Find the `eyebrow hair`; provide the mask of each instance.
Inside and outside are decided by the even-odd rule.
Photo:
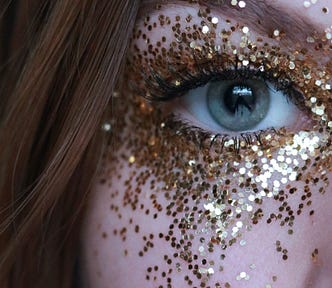
[[[307,17],[294,10],[290,10],[285,7],[277,6],[274,2],[270,4],[265,0],[245,0],[246,7],[242,8],[234,6],[229,3],[225,3],[225,0],[196,0],[192,1],[184,0],[143,0],[142,3],[145,12],[151,9],[151,5],[155,5],[180,4],[188,5],[193,4],[199,4],[207,6],[228,19],[236,20],[242,24],[247,25],[257,32],[271,37],[276,29],[284,36],[281,39],[281,43],[294,46],[298,44],[306,45],[315,48],[312,44],[307,42],[307,37],[312,37],[316,40],[315,47],[321,42],[322,30],[319,34],[319,31],[323,29],[317,26]]]
[[[208,5],[214,8],[226,16],[236,19],[245,19],[244,21],[251,24],[257,32],[263,32],[271,36],[276,28],[287,37],[292,42],[302,43],[306,40],[308,36],[312,36],[318,33],[320,27],[317,27],[311,22],[309,18],[304,16],[293,10],[291,12],[285,7],[278,6],[273,3],[269,4],[266,0],[256,0],[246,1],[246,7],[242,8],[235,6],[224,4],[222,6],[217,4],[215,0],[201,0],[200,3]]]

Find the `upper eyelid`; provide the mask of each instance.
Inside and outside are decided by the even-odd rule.
[[[279,39],[276,39],[266,34],[269,29],[267,24],[251,26],[251,23],[258,19],[242,16],[248,24],[242,26],[242,23],[238,23],[235,16],[238,16],[239,11],[237,9],[224,5],[229,8],[222,11],[222,9],[211,10],[210,16],[215,16],[219,18],[218,30],[220,29],[223,22],[230,20],[232,24],[240,25],[240,27],[247,26],[250,28],[251,40],[255,43],[258,38],[262,40],[261,44],[267,43],[280,48],[283,55],[290,55],[290,56],[298,50],[305,51],[303,54],[306,64],[310,65],[313,69],[321,70],[325,70],[328,74],[332,74],[331,56],[332,50],[325,41],[321,47],[317,48],[319,41],[318,39],[316,43],[307,43],[306,39],[302,39],[301,42],[296,44],[296,38],[292,39],[287,34]],[[142,41],[142,39],[137,39],[132,42],[133,45],[139,44],[138,45],[139,50],[144,51],[148,52],[146,59],[144,60],[153,60],[154,56],[149,54],[148,50],[148,46],[153,46],[157,44],[156,40],[159,42],[164,32],[165,34],[166,43],[162,43],[164,49],[168,50],[172,41],[175,39],[171,27],[175,23],[161,27],[158,25],[150,31],[145,24],[145,17],[141,17],[137,22],[137,28],[142,31],[151,42]],[[199,6],[195,7],[186,1],[171,0],[169,1],[159,1],[168,4],[159,10],[155,6],[157,1],[151,0],[147,2],[153,3],[155,5],[147,4],[150,8],[150,10],[145,10],[145,16],[155,17],[157,19],[160,14],[171,18],[172,22],[178,14],[183,19],[180,21],[184,21],[182,13],[186,13],[186,7],[191,9],[192,13],[197,13]],[[301,28],[301,37],[308,35],[310,29],[314,29],[318,28],[309,23],[309,24],[305,22]],[[266,8],[262,8],[261,12],[250,10],[251,5],[248,4],[241,13],[252,13],[260,15],[264,9],[271,11],[272,7]],[[298,40],[299,37],[296,32],[298,28],[298,20],[292,20],[295,26],[294,30],[290,29],[296,34]],[[285,14],[288,16],[282,15],[286,19],[290,18],[295,15]],[[193,19],[201,17],[196,14],[192,14]],[[234,17],[227,17],[229,12]],[[184,8],[181,12],[179,5]],[[137,51],[137,50],[132,50],[134,55]],[[258,27],[261,31],[254,30]],[[278,25],[288,26],[280,23]],[[293,43],[288,45],[288,41]],[[231,25],[230,26],[225,29],[229,29]],[[282,31],[280,28],[277,30]],[[239,31],[234,32],[239,33]],[[130,59],[131,52],[129,56]]]
[[[178,66],[173,66],[177,72],[180,67],[178,64],[177,57],[173,57],[172,53],[178,53],[170,46],[171,42],[176,43],[175,39],[176,33],[181,33],[183,27],[183,32],[187,34],[185,27],[192,24],[187,24],[183,16],[189,16],[187,15],[181,14],[180,6],[178,1],[172,1],[172,5],[166,5],[160,10],[156,9],[150,14],[147,12],[146,16],[150,16],[152,17],[142,18],[137,22],[139,22],[135,33],[137,38],[133,38],[133,45],[140,43],[135,40],[142,41],[143,46],[138,48],[144,48],[140,51],[136,49],[130,51],[133,52],[129,54],[129,59],[134,61],[131,64],[137,63],[133,67],[137,73],[132,78],[144,80],[144,76],[149,76],[151,71],[164,74],[166,80],[177,80],[168,75],[167,69],[167,65],[176,65]],[[302,41],[298,45],[286,46],[288,35],[279,39],[270,38],[265,34],[260,34],[249,25],[247,25],[250,29],[251,40],[259,50],[253,50],[255,51],[262,52],[267,51],[269,55],[271,51],[276,52],[281,61],[277,66],[283,69],[278,68],[281,72],[291,74],[295,80],[303,84],[305,79],[302,74],[302,68],[307,67],[311,76],[316,75],[317,79],[321,79],[326,87],[331,85],[330,80],[323,75],[330,75],[332,72],[332,68],[329,55],[330,55],[332,51],[327,41],[324,42],[318,38],[317,42],[312,44]],[[223,21],[226,25],[226,20],[230,20],[232,24],[228,27],[235,26],[235,33],[240,32],[243,23],[238,23],[234,17],[222,16],[223,14],[216,10],[211,10],[206,14],[209,16],[218,17],[220,21],[215,29],[222,29]],[[186,3],[187,5],[182,6],[184,13],[191,10],[192,12],[193,22],[204,23],[198,18],[201,17],[197,14],[199,6],[195,7]],[[155,42],[160,40],[165,32],[170,33],[166,43],[162,44],[163,49],[159,49]],[[164,25],[163,27],[159,25],[159,16],[163,16],[172,18],[170,24]],[[191,44],[186,40],[179,45],[190,49],[184,49],[185,56],[192,56],[191,49],[186,45]],[[251,55],[252,50],[245,52],[241,52],[238,44],[240,43],[229,38],[233,42],[229,42],[242,53],[246,57]],[[171,28],[179,21],[183,22],[187,26],[179,26],[179,31],[173,33]],[[313,83],[308,83],[305,83],[307,91],[313,91],[318,87]],[[192,26],[194,32],[203,33],[199,32],[203,24],[201,24]],[[145,81],[142,81],[142,95],[146,92],[150,92],[147,86],[143,87]],[[295,60],[296,62],[296,69],[292,68],[288,68],[290,63]],[[319,49],[315,49],[315,45],[320,42],[324,44]],[[226,50],[224,54],[233,55],[233,51]],[[166,57],[162,57],[160,50],[164,49]],[[322,97],[319,95],[317,96],[321,99],[327,95],[323,90]],[[201,18],[205,22],[209,24],[210,20]],[[271,50],[265,50],[266,44],[271,48],[267,48]],[[175,3],[179,6],[173,10]],[[264,63],[257,61],[255,60],[255,64]],[[211,37],[219,37],[218,33]],[[260,27],[266,27],[264,22]],[[190,7],[190,10],[185,8],[185,6]],[[248,6],[242,11],[247,11]],[[155,47],[157,52],[152,52]],[[206,46],[211,45],[207,41]],[[176,19],[177,13],[180,17]],[[305,95],[310,96],[310,92]],[[247,19],[242,15],[246,22]],[[251,22],[254,20],[252,19],[247,22]],[[180,3],[184,3],[188,1],[183,1]],[[205,37],[209,37],[207,33]],[[202,58],[205,58],[202,53]],[[142,35],[147,37],[145,39]],[[272,61],[270,58],[268,61]],[[331,88],[325,88],[329,90]],[[150,52],[150,47],[152,48]]]

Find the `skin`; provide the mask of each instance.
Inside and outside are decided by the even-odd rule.
[[[137,183],[137,177],[141,172],[152,171],[152,155],[144,160],[132,157],[144,142],[144,132],[151,136],[161,116],[146,116],[143,109],[139,110],[132,94],[124,88],[123,95],[129,95],[127,102],[129,108],[123,111],[126,115],[125,123],[120,120],[118,136],[113,135],[121,144],[111,145],[100,168],[100,176],[93,187],[82,235],[82,269],[86,287],[104,288],[111,287],[216,287],[216,283],[220,283],[220,287],[261,287],[326,288],[331,284],[332,250],[330,243],[332,236],[332,226],[328,224],[332,216],[332,188],[328,183],[332,178],[329,164],[318,162],[319,167],[323,167],[327,172],[326,179],[317,183],[301,181],[288,182],[280,188],[296,188],[298,192],[287,196],[287,205],[295,211],[302,202],[307,204],[302,213],[295,217],[294,224],[290,227],[285,227],[277,220],[267,223],[270,214],[279,211],[282,202],[267,198],[257,207],[262,209],[264,216],[254,225],[243,215],[241,223],[252,224],[250,229],[243,229],[243,235],[239,236],[236,243],[224,249],[218,244],[214,246],[213,252],[197,252],[201,246],[199,233],[192,238],[189,250],[198,255],[192,264],[201,265],[202,260],[214,261],[213,272],[204,280],[194,275],[187,262],[173,255],[184,249],[183,245],[178,249],[171,246],[165,237],[175,219],[183,219],[185,213],[179,213],[175,216],[167,215],[167,207],[171,201],[165,194],[165,183],[157,172],[149,173],[144,183]],[[321,1],[309,8],[304,8],[303,1],[270,0],[268,1],[306,16],[323,30],[331,26],[330,14],[322,14],[322,7],[327,7],[332,12],[332,3],[328,1]],[[181,166],[172,167],[169,160],[176,155],[173,148],[167,146],[165,156],[158,156],[159,164],[167,166],[172,171],[179,169],[182,178]],[[295,122],[290,124],[290,128],[296,131],[313,126],[312,122],[308,121],[299,111]],[[198,159],[206,154],[198,148],[179,140],[179,149],[194,151]],[[189,200],[186,205],[190,211],[196,207],[203,210],[204,204]],[[307,184],[311,194],[309,205],[301,199]],[[139,198],[137,205],[126,205],[126,197],[130,198],[137,194]],[[274,180],[280,180],[280,175],[275,172],[267,182],[267,187],[272,187]],[[305,172],[309,175],[317,175],[318,167],[309,167]],[[177,239],[181,239],[181,230],[176,225],[172,231]],[[279,147],[274,147],[271,157],[277,159],[280,152]],[[166,114],[176,106],[169,105],[161,111]],[[138,47],[144,50],[144,41],[136,40]],[[213,232],[209,231],[201,237],[208,240]],[[139,139],[135,148],[130,143],[130,139]],[[237,187],[236,181],[231,179],[230,189]],[[303,162],[298,154],[291,159],[297,159],[303,167]],[[161,31],[153,29],[151,39],[157,35]],[[226,158],[232,163],[235,156],[230,154]],[[171,196],[176,193],[173,188],[167,191]],[[140,130],[135,129],[137,124],[145,127]],[[216,183],[217,177],[210,180],[211,184]],[[190,114],[187,118],[194,122],[194,118]],[[235,33],[233,42],[240,38]],[[192,285],[186,280],[186,276],[190,277]],[[194,6],[184,9],[196,9]],[[201,222],[196,224],[202,228]],[[169,8],[168,13],[174,13]],[[163,271],[167,276],[163,278]],[[137,187],[141,192],[137,193]]]

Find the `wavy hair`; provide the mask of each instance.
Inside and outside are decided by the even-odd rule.
[[[79,252],[79,240],[82,215],[89,190],[103,147],[102,135],[98,131],[105,112],[109,106],[111,97],[119,77],[139,5],[139,0],[45,0],[33,1],[5,0],[0,3],[0,170],[0,286],[5,288],[54,287],[59,288],[74,287],[75,268]]]

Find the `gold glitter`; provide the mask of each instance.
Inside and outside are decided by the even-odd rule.
[[[175,84],[176,86],[180,86],[181,85],[181,81],[177,80],[176,79]]]
[[[277,37],[280,35],[280,31],[276,29],[277,30],[274,30],[273,34],[276,38]]]
[[[303,4],[305,8],[309,8],[311,6],[311,2],[309,1],[304,1],[304,3]]]
[[[295,63],[294,62],[290,62],[289,64],[289,68],[292,70],[295,69]]]
[[[202,28],[202,33],[207,34],[210,30],[208,26],[204,25]]]
[[[308,43],[314,43],[315,41],[315,39],[313,37],[309,36],[308,36],[306,40]]]
[[[239,0],[238,5],[240,8],[245,8],[246,6],[246,2],[244,1],[240,1]]]
[[[236,276],[236,280],[241,281],[239,280],[244,280],[248,281],[250,278],[250,276],[245,272],[241,272]]]
[[[247,60],[243,60],[242,63],[243,66],[248,66],[250,62]]]
[[[249,28],[246,26],[245,26],[242,28],[242,32],[245,34],[247,34],[249,32]]]
[[[130,164],[131,164],[135,163],[136,159],[135,156],[130,156],[128,160]]]
[[[135,29],[131,54],[128,61],[129,79],[138,88],[118,98],[128,119],[119,121],[118,129],[130,130],[115,141],[129,149],[118,158],[127,159],[132,166],[129,175],[118,175],[124,179],[125,192],[123,198],[123,206],[133,210],[140,210],[153,220],[163,217],[169,224],[168,228],[159,227],[157,222],[152,222],[159,238],[168,245],[169,252],[161,257],[168,269],[162,272],[162,279],[171,279],[170,274],[178,272],[186,273],[183,278],[189,286],[194,286],[193,280],[198,280],[201,287],[207,287],[207,281],[212,281],[214,273],[222,273],[226,264],[225,258],[229,256],[227,249],[234,245],[249,247],[252,243],[244,239],[245,233],[259,223],[279,225],[289,238],[298,232],[295,219],[314,214],[310,186],[313,182],[323,196],[326,185],[326,176],[331,158],[329,144],[332,125],[329,113],[331,75],[326,65],[316,63],[310,49],[304,49],[312,44],[324,54],[329,55],[329,28],[320,35],[307,31],[309,35],[287,51],[283,45],[274,44],[290,37],[279,27],[255,39],[253,29],[230,20],[225,21],[211,14],[212,8],[197,5],[199,9],[196,14],[169,19],[164,15],[151,16],[146,24]],[[166,100],[168,96],[176,97],[186,93],[194,79],[195,85],[205,76],[208,83],[209,76],[222,74],[236,67],[247,71],[250,77],[250,70],[266,75],[281,86],[291,87],[296,86],[296,92],[302,94],[310,121],[308,126],[297,123],[297,127],[264,130],[233,136],[226,133],[212,134],[197,125],[199,129],[193,129],[191,121],[174,119],[169,112],[177,112],[177,101],[171,105],[145,101],[136,94],[145,95],[148,100]],[[293,255],[276,240],[275,252],[285,261]],[[142,258],[154,242],[145,235],[144,246],[136,253]],[[149,188],[148,209],[138,195]],[[251,279],[247,272],[241,272],[235,277],[239,281]],[[151,281],[159,281],[153,273],[155,267],[151,266],[147,274]],[[247,2],[231,0],[231,5],[244,8]],[[153,21],[167,30],[159,35],[160,30],[152,26]],[[223,263],[213,263],[214,253],[223,253],[218,260]],[[274,203],[277,207],[266,210],[264,203]],[[292,200],[298,202],[295,208],[290,204]],[[160,200],[165,200],[167,205],[158,204]],[[214,287],[220,287],[219,283],[210,283]],[[160,39],[152,39],[151,31],[157,32],[152,36]],[[132,107],[129,114],[125,107]],[[257,269],[252,263],[249,269]],[[226,283],[224,287],[231,287],[231,283]],[[303,184],[305,189],[297,189]],[[234,40],[239,35],[239,41]]]
[[[217,17],[213,17],[211,21],[212,24],[218,24],[219,20]]]
[[[315,248],[311,255],[311,258],[314,263],[317,263],[318,259],[318,250],[319,249]]]
[[[107,131],[105,132],[110,132],[112,128],[111,124],[107,122],[102,125],[102,130]]]

